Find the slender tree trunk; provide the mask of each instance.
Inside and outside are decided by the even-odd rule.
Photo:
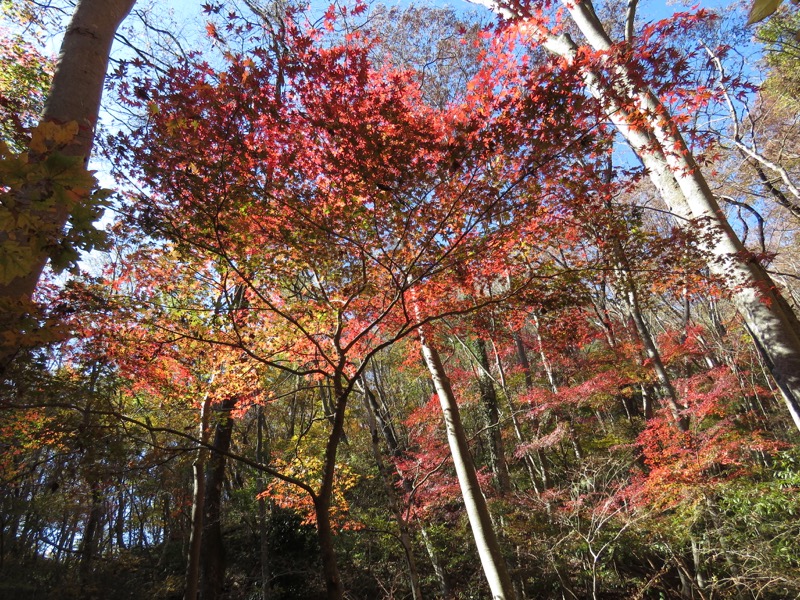
[[[504,495],[510,492],[511,487],[508,469],[505,459],[505,449],[500,426],[500,415],[495,387],[490,374],[490,367],[485,340],[478,338],[475,344],[477,360],[480,368],[478,379],[482,404],[486,423],[490,463],[490,467],[494,476],[497,490]]]
[[[126,517],[125,512],[125,502],[124,491],[122,487],[122,481],[119,484],[120,487],[117,493],[117,506],[116,517],[114,523],[114,528],[117,546],[121,549],[125,548],[124,534]]]
[[[217,600],[222,597],[225,572],[225,555],[221,524],[222,510],[222,494],[227,460],[225,455],[230,449],[233,427],[233,420],[230,414],[236,403],[236,398],[228,398],[213,410],[214,418],[214,436],[211,453],[206,467],[205,482],[205,496],[203,504],[203,521],[202,540],[200,552],[200,600]]]
[[[261,587],[261,600],[269,600],[271,596],[271,559],[269,551],[269,540],[267,532],[267,499],[261,495],[258,500],[260,553]],[[257,419],[257,437],[256,460],[261,464],[269,463],[269,453],[265,439],[265,432],[266,426],[263,407],[259,405]],[[257,489],[262,493],[266,488],[266,483],[263,472],[259,472],[257,483]]]
[[[443,565],[439,559],[437,551],[424,525],[420,524],[420,532],[433,569],[439,583],[442,599],[447,600],[453,598],[453,590],[450,584],[449,579]]]
[[[41,121],[62,124],[78,122],[78,134],[61,152],[66,156],[79,158],[85,165],[90,155],[111,46],[117,29],[134,4],[135,0],[80,0],[64,35],[52,84],[49,91]],[[36,236],[23,231],[12,231],[3,242],[19,245],[27,259],[27,273],[0,284],[0,305],[10,311],[16,304],[30,298],[47,259],[45,248],[57,242],[62,233],[70,211],[70,206],[57,205],[52,209],[46,205],[39,207],[33,205],[29,198],[19,197],[14,210],[17,214],[27,216],[31,222],[40,223],[40,231]],[[0,349],[0,358],[7,359],[15,349],[5,346]],[[14,323],[3,322],[2,327],[13,327]]]
[[[541,361],[547,375],[550,386],[554,394],[559,394],[558,384],[555,377],[555,374],[544,350],[544,344],[540,334],[538,317],[534,314],[532,317],[534,322],[539,353]],[[580,443],[575,433],[571,416],[567,415],[565,419],[567,426],[567,431],[570,444],[577,461],[582,462],[584,455]]]
[[[470,524],[483,569],[494,600],[511,600],[515,598],[514,590],[502,552],[493,528],[487,504],[480,488],[474,464],[470,455],[465,432],[462,425],[458,408],[453,392],[437,351],[427,343],[424,333],[420,329],[420,339],[422,354],[429,371],[442,407],[450,449]]]
[[[541,479],[542,492],[550,487],[550,478],[546,461],[541,449],[537,448],[533,451],[536,459],[528,452],[525,453],[526,461],[534,488],[536,489],[536,479],[533,472],[538,472]],[[519,333],[515,332],[513,333],[517,354],[517,360],[522,368],[527,391],[533,390],[533,380],[525,346]],[[512,420],[518,441],[523,442],[521,430],[514,415],[512,407]],[[538,332],[538,322],[537,325],[537,338],[541,344]]]
[[[398,526],[400,540],[404,550],[409,571],[409,580],[414,600],[422,600],[422,595],[419,580],[419,576],[414,555],[407,521],[403,516],[400,502],[396,495],[392,478],[385,465],[378,445],[379,435],[377,421],[374,409],[376,403],[374,395],[368,387],[364,384],[364,403],[371,436],[371,444],[373,455],[381,477],[384,482],[390,508]]]
[[[332,429],[327,441],[325,453],[322,480],[319,491],[313,498],[317,523],[318,538],[327,593],[328,600],[342,600],[344,596],[344,589],[338,567],[330,518],[330,511],[333,495],[333,488],[335,480],[336,460],[338,446],[344,436],[344,422],[345,412],[348,396],[341,384],[343,375],[339,374],[334,379],[334,404],[332,418]]]
[[[199,585],[200,561],[200,553],[202,537],[205,491],[205,465],[207,460],[208,450],[204,444],[208,444],[211,406],[210,396],[206,394],[201,406],[200,414],[199,437],[201,444],[198,449],[196,457],[193,463],[193,497],[191,513],[191,524],[187,562],[186,586],[184,600],[197,600]]]
[[[389,412],[386,405],[385,394],[378,381],[377,372],[373,364],[372,369],[373,376],[375,380],[375,388],[381,399],[380,404],[371,389],[365,386],[365,392],[373,414],[376,420],[376,424],[386,444],[393,456],[398,457],[402,452],[392,422]]]
[[[527,352],[521,336],[519,332],[516,331],[512,333],[517,353],[517,359],[523,371],[526,390],[531,390],[533,387],[533,381],[531,373],[530,363],[527,356]]]
[[[80,557],[79,574],[82,586],[85,583],[91,571],[93,561],[97,553],[98,539],[102,534],[103,498],[100,476],[97,470],[100,465],[97,454],[96,441],[93,434],[95,430],[96,423],[92,423],[92,402],[91,398],[84,409],[81,427],[82,434],[80,443],[86,448],[86,452],[81,461],[86,474],[86,480],[90,490],[91,506],[84,530],[80,545]],[[90,398],[94,395],[99,369],[93,367],[90,374],[88,394]]]
[[[168,551],[170,544],[176,536],[177,529],[172,522],[171,513],[171,504],[170,502],[171,496],[166,490],[160,494],[160,510],[162,519],[164,524],[163,533],[163,538],[162,551],[157,564],[163,565],[168,556]],[[131,545],[132,533],[130,528],[128,532],[129,545]],[[132,497],[131,507],[133,506],[134,498]],[[161,478],[163,488],[164,477]],[[159,501],[154,500],[154,503]]]
[[[366,396],[366,401],[369,402],[376,421],[376,425],[393,457],[398,458],[404,454],[399,442],[386,407],[386,401],[377,376],[377,370],[373,363],[372,370],[378,392],[382,396],[380,405],[371,390],[365,386]],[[418,521],[419,530],[427,553],[441,590],[442,598],[447,599],[451,598],[453,593],[448,577],[435,548],[425,527],[424,523]],[[412,483],[395,464],[398,475],[401,479],[404,490],[409,494],[412,490]]]
[[[691,545],[693,565],[695,574],[696,584],[699,590],[703,590],[706,585],[704,573],[703,574],[704,568],[702,557],[701,543],[694,534],[690,539]]]
[[[509,408],[509,416],[516,439],[519,444],[523,444],[525,442],[519,422],[515,414],[515,408],[513,404],[508,390],[502,365],[495,349],[496,362],[501,378],[501,387]],[[535,492],[539,494],[544,490],[544,486],[540,486],[537,476],[538,469],[533,458],[529,451],[524,451],[523,460],[532,486]],[[526,382],[530,382],[532,387],[532,380],[530,376],[530,369],[522,363]],[[520,338],[520,342],[516,347],[518,354],[521,347],[524,354],[524,348]],[[518,333],[514,333],[515,338],[519,339]],[[527,364],[527,355],[525,359]]]
[[[91,505],[87,521],[84,530],[81,542],[80,551],[80,562],[79,571],[82,584],[85,583],[91,572],[91,567],[97,551],[99,534],[101,533],[102,507],[103,496],[100,481],[93,474],[89,482],[91,493]]]
[[[483,370],[492,386],[494,392],[494,384],[498,382],[509,409],[509,416],[516,429],[517,427],[513,405],[508,394],[503,366],[494,341],[490,339],[499,377],[499,382],[490,376],[488,355],[484,344],[484,360]],[[525,591],[524,576],[511,577],[516,597],[521,600],[525,598]],[[515,544],[512,562],[514,573],[521,573],[520,547]],[[500,520],[501,527],[498,532],[500,541],[505,542],[506,538],[504,534],[505,524],[502,514]],[[506,477],[508,477],[507,463],[505,461],[505,447],[501,445],[501,461],[506,470]],[[531,472],[529,472],[534,489],[539,493]],[[527,460],[531,457],[526,453],[525,466],[529,466]],[[503,493],[512,491],[509,480],[509,486]],[[495,402],[497,402],[497,397],[495,392]],[[499,429],[499,418],[497,421]]]
[[[4,515],[0,514],[0,572],[3,569],[6,550],[6,531],[7,521]]]
[[[682,413],[684,407],[680,405],[678,395],[666,370],[657,347],[642,313],[636,283],[632,278],[630,265],[621,244],[617,240],[613,240],[612,243],[623,295],[628,306],[628,310],[646,354],[665,394],[666,400],[674,421],[680,431],[687,432],[689,426],[688,419]]]
[[[535,332],[539,355],[544,369],[547,376],[550,387],[554,394],[558,394],[558,385],[555,378],[555,375],[545,352],[543,340],[541,336],[538,317],[534,314],[532,317],[535,328]]]

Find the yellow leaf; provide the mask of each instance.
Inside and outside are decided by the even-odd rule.
[[[747,25],[750,25],[761,21],[774,13],[781,4],[782,0],[754,0],[753,4],[749,13]]]
[[[33,129],[30,145],[30,149],[34,152],[43,153],[55,147],[62,147],[74,139],[78,132],[79,127],[77,121],[71,121],[63,125],[52,122],[42,122]]]

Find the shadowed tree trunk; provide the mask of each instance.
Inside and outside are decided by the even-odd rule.
[[[322,482],[318,492],[312,498],[314,504],[320,550],[328,600],[341,600],[344,596],[344,588],[338,568],[338,564],[335,552],[330,510],[333,496],[333,488],[335,480],[336,458],[338,446],[344,435],[344,419],[349,390],[345,391],[342,385],[342,374],[338,373],[334,380],[334,403],[331,421],[332,429],[326,445],[322,478]]]
[[[688,431],[689,425],[688,418],[682,414],[684,407],[680,404],[678,395],[673,385],[651,333],[642,313],[637,286],[633,278],[629,262],[622,246],[616,239],[612,243],[621,288],[619,292],[625,299],[630,317],[633,322],[640,341],[662,387],[666,401],[674,421],[679,430],[684,432]]]
[[[269,549],[269,540],[267,530],[267,501],[265,497],[259,495],[258,502],[258,511],[259,517],[258,521],[260,550],[261,592],[261,600],[268,600],[271,596],[271,559]],[[257,418],[257,437],[256,460],[262,464],[267,464],[269,460],[268,442],[265,438],[266,424],[263,406],[259,406]],[[263,472],[260,472],[257,481],[257,489],[262,493],[266,488],[266,481]]]
[[[92,474],[90,477],[89,484],[91,491],[91,506],[84,530],[80,546],[80,560],[79,573],[82,585],[85,584],[91,572],[94,559],[97,553],[98,541],[98,537],[101,532],[100,525],[103,513],[103,495],[100,482],[96,475]]]
[[[491,375],[489,360],[486,347],[486,343],[482,338],[475,341],[476,355],[480,370],[478,377],[482,405],[486,422],[489,451],[490,467],[494,476],[498,491],[504,495],[511,491],[511,487],[508,469],[505,459],[505,449],[500,426],[500,415],[495,387]]]
[[[404,551],[409,571],[409,580],[414,600],[422,600],[422,595],[419,580],[419,576],[414,555],[407,520],[403,517],[401,504],[395,492],[394,482],[392,477],[385,465],[378,444],[379,439],[378,422],[376,415],[377,402],[372,391],[364,384],[364,401],[371,438],[371,445],[374,457],[382,479],[384,482],[390,508],[398,525],[400,541]]]
[[[222,597],[225,572],[225,554],[221,526],[223,485],[225,480],[226,454],[230,449],[233,427],[233,420],[230,413],[236,404],[236,398],[229,398],[213,409],[214,426],[214,437],[210,456],[206,467],[205,480],[205,494],[203,510],[203,529],[200,553],[200,600],[217,600]]]
[[[207,394],[202,403],[200,413],[199,438],[201,443],[192,466],[193,472],[193,496],[191,514],[191,524],[187,562],[186,586],[183,600],[196,600],[198,593],[200,566],[200,554],[202,538],[205,490],[205,467],[209,450],[205,446],[209,439],[210,406],[211,402]]]
[[[376,368],[373,362],[372,371],[377,390],[381,397],[380,405],[374,394],[366,386],[367,394],[366,401],[369,402],[376,421],[376,427],[383,437],[385,443],[393,457],[398,458],[402,456],[403,452],[391,421],[385,402],[385,395],[381,387]],[[438,581],[442,598],[447,599],[452,598],[453,592],[449,579],[423,522],[418,520],[419,531],[436,577]],[[402,482],[403,488],[407,494],[412,492],[412,483],[395,463],[395,468]]]
[[[525,461],[533,487],[539,494],[550,487],[550,478],[546,461],[540,448],[535,448],[532,453],[526,450],[524,454]],[[513,334],[518,362],[523,371],[526,390],[530,392],[533,388],[533,381],[530,364],[524,342],[519,332],[515,330]],[[511,418],[517,440],[521,444],[525,442],[518,420],[514,415],[514,407],[510,405]],[[503,369],[498,355],[496,355],[498,368]],[[541,490],[537,483],[537,479],[541,479]]]

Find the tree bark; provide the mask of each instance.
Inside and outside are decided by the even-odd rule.
[[[420,532],[433,569],[439,583],[442,600],[450,600],[454,597],[454,593],[448,577],[444,567],[439,559],[436,549],[431,538],[423,524],[420,524]]]
[[[493,381],[490,375],[490,367],[485,340],[478,338],[475,344],[476,350],[476,356],[480,369],[478,380],[484,416],[486,422],[489,453],[490,467],[495,478],[497,489],[503,495],[507,494],[511,489],[508,467],[505,460],[505,449],[500,426],[500,414],[498,405],[497,394]]]
[[[261,496],[258,498],[260,557],[261,585],[261,600],[269,600],[271,596],[271,559],[269,549],[267,503],[266,497]],[[269,464],[268,444],[265,439],[266,425],[263,406],[259,406],[257,417],[257,438],[256,461],[262,464]],[[260,471],[257,482],[257,489],[262,493],[266,488],[266,481],[263,475]]]
[[[399,442],[386,407],[385,399],[379,381],[374,363],[372,364],[372,372],[376,385],[376,389],[381,396],[380,407],[377,399],[370,389],[365,386],[366,401],[370,403],[370,408],[375,417],[377,429],[381,434],[392,456],[398,458],[402,456],[404,451]],[[439,558],[436,550],[423,522],[418,520],[419,531],[439,585],[443,599],[449,599],[454,595],[446,572]],[[395,463],[395,468],[406,493],[411,493],[413,484]]]
[[[193,497],[191,513],[191,524],[187,562],[186,586],[184,600],[197,600],[198,593],[202,536],[205,490],[205,467],[208,451],[204,444],[208,443],[209,435],[210,407],[211,401],[207,394],[202,403],[200,413],[199,436],[201,443],[193,464]]]
[[[526,390],[531,390],[533,387],[533,381],[531,371],[530,363],[527,356],[527,352],[520,332],[514,330],[513,335],[513,341],[514,341],[517,354],[517,359],[523,372]]]
[[[121,549],[125,549],[124,531],[126,518],[125,513],[125,500],[123,487],[123,482],[120,480],[117,495],[116,517],[114,523],[114,530],[117,546]]]
[[[47,98],[41,121],[61,124],[78,123],[77,136],[60,152],[66,156],[79,158],[86,166],[91,151],[111,46],[118,27],[133,7],[135,0],[79,0],[64,35],[52,83]],[[43,223],[43,233],[35,237],[21,231],[9,231],[9,238],[27,251],[29,272],[0,285],[0,304],[13,306],[31,297],[48,257],[42,248],[56,242],[61,235],[69,215],[69,207],[59,205],[53,210],[33,207],[25,198],[20,198],[15,209],[22,214],[27,213],[34,221]],[[15,349],[3,347],[5,358]],[[38,239],[42,235],[49,239]]]
[[[377,403],[370,389],[364,384],[364,402],[371,439],[371,446],[374,458],[385,487],[390,509],[397,523],[399,532],[399,538],[405,554],[409,572],[409,581],[412,591],[413,600],[421,600],[422,596],[417,568],[407,521],[403,516],[401,504],[395,492],[393,480],[384,463],[378,444],[379,438],[378,426],[374,408]]]
[[[103,496],[100,482],[96,474],[92,474],[89,481],[89,485],[91,492],[91,506],[84,530],[80,546],[80,559],[79,574],[82,585],[85,584],[91,572],[93,561],[97,552],[99,534],[101,529],[102,509]]]
[[[493,600],[514,600],[515,594],[508,569],[493,528],[487,504],[480,488],[475,467],[468,446],[466,437],[453,391],[436,349],[427,343],[424,333],[420,329],[420,340],[423,358],[429,371],[442,407],[450,449],[470,524],[483,569],[491,591]]]
[[[526,463],[528,467],[532,485],[537,488],[536,478],[534,474],[538,472],[541,479],[541,489],[536,492],[547,490],[550,486],[550,477],[546,461],[540,448],[536,448],[534,452],[536,459],[526,450],[525,455]],[[523,371],[526,389],[529,393],[533,388],[533,379],[531,371],[530,362],[527,356],[527,351],[521,336],[519,332],[514,332],[513,337],[515,344],[517,355],[517,359]],[[517,420],[514,414],[514,407],[510,406],[512,421],[517,438],[520,443],[524,442],[523,436]],[[538,321],[537,324],[537,339],[541,341],[538,331]],[[499,357],[497,360],[499,366]]]
[[[236,403],[236,398],[228,398],[214,409],[215,418],[212,451],[206,467],[205,482],[205,496],[203,504],[203,527],[200,554],[200,600],[217,600],[222,597],[225,572],[225,556],[221,524],[222,510],[222,492],[225,479],[226,455],[230,448],[233,428],[233,420],[230,414]]]
[[[619,290],[624,298],[628,308],[628,312],[635,326],[636,331],[664,392],[666,401],[676,425],[680,431],[685,432],[689,429],[689,420],[683,413],[684,407],[680,404],[677,392],[667,371],[649,328],[642,313],[637,286],[633,278],[631,268],[623,247],[618,240],[612,240],[612,246],[617,267],[621,290]]]
[[[344,596],[344,588],[339,571],[335,551],[330,511],[333,495],[333,488],[335,480],[336,458],[338,446],[344,435],[344,418],[348,395],[341,384],[342,374],[334,378],[334,406],[331,420],[332,428],[327,441],[325,453],[322,480],[319,491],[313,498],[317,523],[317,530],[328,600],[342,600]]]

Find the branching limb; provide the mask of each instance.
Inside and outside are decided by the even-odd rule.
[[[796,216],[800,218],[800,208],[795,201],[790,201],[782,191],[776,188],[764,171],[764,167],[775,172],[793,196],[800,202],[800,190],[794,183],[784,167],[766,158],[757,148],[755,143],[745,144],[743,140],[740,121],[729,93],[724,84],[725,70],[720,59],[709,47],[704,45],[706,51],[719,74],[717,84],[725,100],[731,118],[733,141],[735,146],[753,165],[761,181],[776,200]]]
[[[766,248],[764,228],[764,219],[756,209],[749,205],[743,202],[735,200],[735,199],[729,196],[722,195],[718,197],[729,204],[745,209],[756,218],[758,225],[758,233],[760,249],[762,253],[766,253]]]
[[[638,0],[628,0],[625,25],[625,41],[629,43],[633,40],[634,34],[634,24],[638,2]]]

